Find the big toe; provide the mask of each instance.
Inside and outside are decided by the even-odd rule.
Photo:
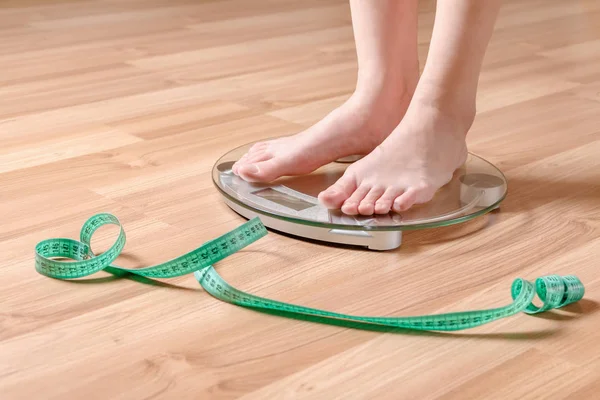
[[[343,204],[352,194],[356,188],[356,182],[353,177],[343,175],[336,183],[319,194],[318,199],[323,205],[329,209],[339,209]]]
[[[282,175],[282,169],[283,165],[276,158],[272,158],[263,161],[245,164],[238,167],[238,174],[245,180],[251,182],[268,182],[276,179]]]
[[[393,211],[400,213],[405,211],[412,207],[415,204],[417,195],[414,189],[410,188],[402,194],[395,199],[392,205]]]
[[[237,161],[232,165],[232,171],[235,173],[233,174],[239,175],[239,167],[247,162],[249,156],[248,153],[246,153]]]
[[[431,200],[436,191],[434,187],[429,185],[425,185],[421,187],[413,187],[408,189],[401,195],[396,198],[393,203],[392,209],[396,212],[400,213],[409,209],[416,204],[422,204],[427,202]]]

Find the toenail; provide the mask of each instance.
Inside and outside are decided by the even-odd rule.
[[[249,173],[257,173],[259,172],[259,168],[255,165],[251,165],[247,167],[246,171]]]

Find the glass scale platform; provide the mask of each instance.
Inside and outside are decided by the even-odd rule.
[[[308,175],[281,178],[269,183],[250,183],[235,175],[231,169],[232,165],[247,152],[253,143],[235,149],[222,156],[215,164],[212,171],[213,182],[222,195],[225,202],[235,212],[248,219],[259,217],[264,225],[273,230],[299,237],[324,242],[365,247],[372,250],[389,250],[397,248],[401,245],[403,231],[430,228],[460,223],[484,215],[497,208],[507,194],[507,180],[500,170],[482,158],[470,153],[464,165],[455,172],[451,181],[437,191],[433,199],[426,204],[416,205],[402,213],[391,212],[385,215],[355,216],[346,215],[338,210],[330,210],[321,205],[317,198],[318,194],[340,178],[351,161],[337,161],[324,166]]]

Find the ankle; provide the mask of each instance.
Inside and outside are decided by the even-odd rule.
[[[391,101],[395,100],[397,101],[402,100],[406,97],[411,98],[416,89],[419,78],[419,66],[418,61],[411,63],[407,61],[403,62],[398,61],[385,65],[359,67],[356,85],[356,91],[359,93],[372,96],[384,97],[385,100]]]
[[[417,81],[404,76],[392,76],[389,74],[383,74],[379,76],[368,77],[363,75],[358,79],[356,87],[350,101],[359,107],[363,107],[371,110],[373,114],[396,114],[400,118],[404,115],[409,105],[416,88]]]
[[[458,88],[454,89],[424,82],[420,82],[411,102],[411,107],[419,108],[424,107],[437,110],[443,117],[448,118],[458,125],[465,133],[469,130],[473,123],[476,115],[476,100],[474,95],[471,95],[470,91]]]

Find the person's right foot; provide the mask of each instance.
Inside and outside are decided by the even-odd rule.
[[[233,167],[233,172],[249,182],[269,182],[283,176],[289,176],[307,174],[326,164],[341,158],[353,155],[367,155],[383,141],[400,122],[409,104],[412,91],[398,90],[398,85],[387,84],[386,90],[373,95],[362,95],[357,92],[349,98],[346,102],[310,128],[293,136],[280,138],[254,144],[251,148]]]

